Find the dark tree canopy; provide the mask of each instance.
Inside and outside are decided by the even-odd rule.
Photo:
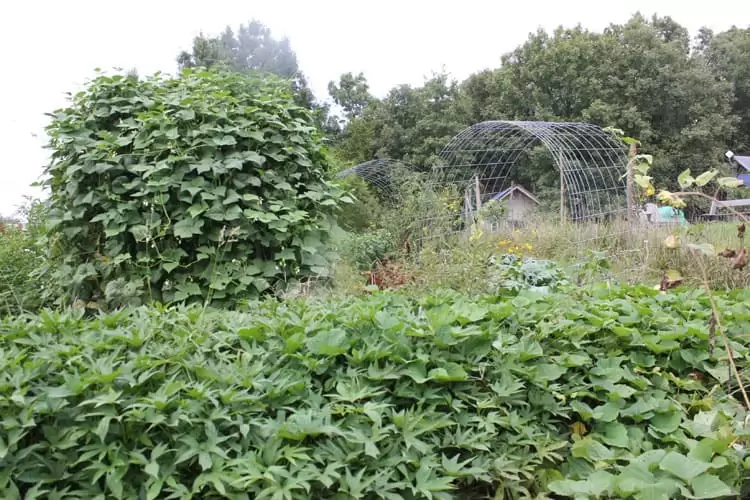
[[[629,134],[641,138],[650,150],[659,156],[653,173],[672,180],[685,167],[702,170],[720,161],[725,141],[732,131],[734,120],[730,115],[732,96],[730,86],[716,80],[703,63],[689,54],[689,38],[685,29],[680,29],[668,18],[655,18],[651,21],[636,16],[624,25],[611,25],[601,34],[593,33],[579,27],[571,30],[557,29],[554,34],[539,33],[518,49],[504,58],[504,65],[498,72],[503,98],[496,113],[515,119],[586,121],[602,125],[616,124]]]
[[[735,99],[732,105],[732,113],[739,121],[739,125],[736,129],[731,141],[733,147],[740,151],[750,151],[750,29],[742,29],[733,26],[730,30],[716,35],[707,30],[702,31],[698,40],[698,51],[710,70],[719,81],[727,83],[732,87]]]
[[[328,91],[334,102],[342,108],[346,114],[347,118],[351,119],[361,116],[365,108],[372,103],[374,98],[369,91],[369,86],[363,73],[360,73],[355,76],[351,72],[341,75],[338,85],[332,81],[328,83]]]
[[[720,34],[702,28],[692,40],[689,31],[670,17],[635,15],[625,23],[611,24],[596,32],[581,26],[532,33],[518,48],[502,56],[500,68],[479,71],[459,83],[446,74],[434,74],[420,86],[398,85],[383,96],[373,96],[365,74],[348,72],[328,85],[329,96],[344,116],[339,120],[311,93],[288,39],[275,39],[269,29],[256,20],[213,37],[197,36],[191,52],[179,55],[181,66],[222,64],[239,71],[248,70],[273,73],[292,82],[296,102],[316,112],[318,126],[330,137],[336,157],[349,166],[378,158],[390,158],[425,167],[432,163],[455,133],[470,125],[489,120],[578,121],[619,128],[643,141],[643,151],[657,156],[652,172],[659,184],[672,187],[678,173],[688,167],[697,172],[722,164],[724,150],[750,151],[750,30],[736,27]],[[530,182],[556,189],[553,166],[547,158],[532,158],[518,182]]]
[[[437,159],[437,154],[453,135],[464,128],[465,122],[455,115],[453,108],[459,96],[458,85],[445,74],[436,74],[421,87],[415,88],[409,85],[401,85],[392,89],[383,99],[369,99],[368,104],[359,110],[340,93],[347,75],[339,86],[329,85],[332,96],[346,109],[357,109],[355,113],[349,114],[350,120],[339,143],[339,152],[346,161],[360,163],[375,158],[395,158],[417,165],[425,165]],[[362,89],[367,87],[363,76],[358,76],[358,96],[363,96]],[[364,102],[360,97],[357,106]]]
[[[365,75],[344,74],[339,83],[328,86],[331,96],[347,113],[348,121],[337,143],[338,155],[350,164],[386,157],[423,165],[432,162],[454,134],[466,126],[489,120],[574,121],[617,127],[644,142],[644,152],[655,153],[656,161],[652,171],[661,185],[670,186],[685,167],[697,172],[720,165],[727,146],[742,151],[750,145],[750,31],[737,28],[715,35],[704,28],[692,42],[688,30],[669,17],[647,17],[637,14],[623,24],[611,24],[598,33],[579,26],[532,33],[522,45],[503,56],[501,67],[476,73],[459,84],[445,75],[435,75],[419,87],[397,85],[385,97],[365,99],[367,86]],[[529,161],[533,171],[526,171],[525,176],[554,183],[557,176],[547,170],[553,168],[552,161]]]

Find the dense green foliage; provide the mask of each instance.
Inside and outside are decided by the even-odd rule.
[[[312,301],[261,302],[244,311],[129,309],[87,320],[81,312],[23,316],[0,323],[0,490],[3,498],[284,498],[478,498],[499,493],[515,497],[550,492],[576,497],[715,498],[743,492],[745,455],[745,413],[738,401],[725,393],[728,372],[724,350],[712,350],[707,325],[710,312],[708,297],[695,291],[666,295],[644,288],[610,289],[599,287],[543,296],[526,292],[501,298],[495,295],[476,300],[454,293],[439,293],[419,300],[388,293],[318,305]],[[748,356],[749,293],[716,297],[737,359]]]
[[[22,224],[19,219],[6,219],[0,222],[0,317],[8,315],[37,310],[41,307],[49,305],[48,298],[54,295],[51,289],[50,268],[55,264],[48,257],[41,236],[44,230],[44,220],[46,213],[46,206],[36,200],[29,200],[20,210],[20,214],[27,222]]]
[[[455,133],[474,122],[491,119],[580,120],[621,127],[656,152],[655,183],[668,188],[686,167],[700,173],[719,162],[726,145],[739,151],[750,146],[749,30],[734,29],[715,35],[704,29],[693,48],[686,30],[670,19],[637,17],[596,34],[580,27],[536,33],[503,60],[502,68],[481,72],[459,83],[437,74],[419,88],[401,85],[380,99],[371,95],[365,75],[346,73],[328,91],[345,116],[342,135],[310,91],[287,39],[279,41],[258,21],[215,37],[196,37],[191,53],[181,53],[179,77],[98,76],[51,117],[50,206],[44,208],[44,227],[0,233],[0,498],[53,498],[411,499],[564,497],[587,498],[715,498],[750,495],[747,414],[736,378],[748,379],[745,362],[750,352],[750,291],[708,297],[701,291],[658,292],[647,287],[573,286],[555,261],[517,256],[547,244],[547,256],[563,261],[550,226],[483,240],[477,224],[468,238],[427,240],[406,222],[430,213],[438,235],[458,227],[460,207],[445,193],[426,190],[417,175],[395,176],[390,198],[351,178],[342,187],[327,180],[333,169],[381,156],[427,166]],[[253,300],[330,271],[333,252],[338,252],[360,290],[375,261],[412,256],[376,270],[405,291],[329,300]],[[531,149],[512,179],[534,189],[545,207],[557,205],[557,178],[549,151]],[[579,284],[608,267],[603,254],[579,265]],[[343,237],[333,219],[349,187],[361,201],[339,216]],[[52,296],[77,307],[56,312],[21,313],[42,308]],[[486,223],[503,219],[503,205],[487,206],[480,216]],[[336,151],[330,157],[318,130],[331,132]],[[680,249],[672,248],[664,265],[673,268]],[[123,309],[91,316],[85,309],[114,309]],[[730,369],[729,352],[740,367],[736,377]],[[466,292],[436,292],[447,285]],[[166,308],[169,301],[195,303]]]
[[[718,78],[731,84],[735,98],[732,104],[732,114],[740,121],[732,136],[730,145],[739,151],[747,152],[750,148],[750,29],[742,29],[734,27],[729,30],[715,35],[707,30],[702,30],[698,38],[699,43],[697,49],[701,58]]]
[[[255,79],[235,73],[187,70],[179,78],[167,79],[157,76],[144,80],[119,75],[97,77],[63,109],[56,111],[49,129],[54,158],[47,170],[51,195],[48,220],[55,249],[62,257],[62,265],[57,271],[57,281],[65,285],[71,299],[108,302],[110,306],[144,299],[211,302],[228,305],[266,293],[293,280],[327,273],[326,244],[334,211],[342,197],[342,190],[325,180],[329,160],[308,110],[294,104],[286,86],[273,79]]]
[[[429,165],[454,134],[465,127],[484,120],[521,120],[584,121],[606,126],[615,125],[645,143],[643,152],[655,154],[653,173],[658,184],[673,189],[678,174],[687,167],[697,172],[722,164],[727,147],[738,152],[750,148],[747,131],[750,118],[748,83],[750,79],[750,30],[737,28],[715,35],[704,29],[694,46],[686,29],[667,16],[647,19],[638,14],[624,24],[610,25],[599,33],[579,27],[534,32],[520,47],[503,56],[501,68],[480,71],[458,84],[442,74],[429,79],[422,87],[398,86],[380,100],[369,94],[365,75],[344,74],[338,83],[330,84],[331,97],[347,112],[348,121],[337,143],[340,155],[352,164],[378,157],[402,159],[421,165]],[[552,161],[530,161],[512,174],[511,178],[540,193],[560,189]]]
[[[517,292],[524,289],[529,289],[539,293],[547,293],[558,290],[569,283],[563,270],[554,262],[526,257],[522,258],[513,254],[506,254],[501,256],[494,256],[490,258],[490,265],[487,271],[487,278],[490,289],[501,290],[505,289]]]
[[[43,252],[28,234],[18,229],[14,226],[5,227],[0,222],[0,317],[8,314],[21,312],[30,309],[34,309],[39,306],[40,296],[39,284],[33,275],[40,265],[43,258]]]
[[[358,271],[365,271],[371,269],[374,264],[383,260],[395,250],[393,241],[393,237],[386,229],[379,229],[358,233],[348,233],[339,244],[339,253],[345,262],[352,264]]]
[[[364,162],[376,158],[392,158],[419,165],[429,165],[437,158],[437,154],[455,134],[467,125],[467,119],[454,107],[459,94],[458,85],[443,74],[435,75],[420,88],[413,88],[408,85],[401,85],[391,90],[385,98],[379,100],[369,96],[366,81],[362,75],[355,78],[345,73],[337,85],[333,83],[328,87],[334,99],[348,114],[349,120],[337,144],[338,152],[344,160],[354,163]]]

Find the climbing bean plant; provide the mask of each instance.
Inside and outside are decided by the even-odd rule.
[[[340,188],[326,180],[330,160],[307,110],[295,104],[283,81],[225,72],[186,70],[173,79],[158,74],[143,80],[132,76],[100,74],[86,85],[85,90],[71,97],[69,107],[53,112],[48,130],[53,159],[45,171],[51,192],[50,245],[63,261],[55,277],[68,288],[67,298],[95,307],[148,300],[202,302],[223,305],[268,293],[291,281],[327,272],[326,244],[338,205],[350,200]]]

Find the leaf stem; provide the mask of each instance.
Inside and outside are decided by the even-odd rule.
[[[721,338],[727,354],[730,366],[730,370],[736,379],[746,407],[750,411],[750,400],[736,365],[732,348],[729,344],[721,319],[719,310],[709,285],[707,271],[702,259],[698,258],[698,262],[701,272],[703,278],[702,283],[703,287],[707,294],[711,305],[715,327],[715,331],[718,331]]]

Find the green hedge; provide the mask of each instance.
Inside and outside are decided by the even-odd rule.
[[[281,498],[514,498],[551,492],[570,497],[705,498],[743,493],[745,454],[744,410],[738,400],[725,395],[728,370],[720,339],[710,352],[708,299],[697,291],[664,295],[651,290],[594,288],[543,297],[524,292],[513,298],[470,299],[450,292],[419,299],[386,293],[329,304],[266,301],[241,312],[132,308],[89,320],[76,312],[21,317],[0,323],[0,496],[4,498]],[[718,299],[739,365],[744,366],[750,317],[750,291]]]

